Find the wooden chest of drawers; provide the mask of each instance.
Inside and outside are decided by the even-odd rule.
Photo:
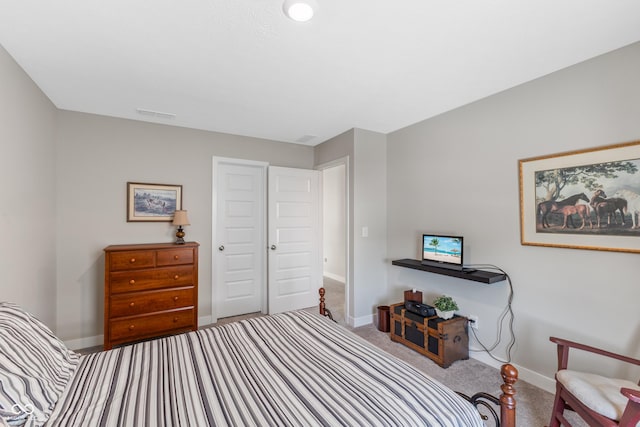
[[[189,242],[183,245],[163,244],[113,245],[105,248],[104,350],[110,349],[115,345],[181,332],[197,329],[198,261],[198,243]]]
[[[469,358],[468,343],[468,318],[456,316],[449,320],[445,320],[436,316],[430,317],[424,317],[406,310],[403,302],[391,306],[390,312],[391,322],[390,339],[399,342],[415,350],[428,357],[442,367],[446,368],[456,361]]]

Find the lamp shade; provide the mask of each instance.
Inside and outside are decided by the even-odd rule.
[[[176,210],[174,214],[173,225],[183,226],[190,225],[186,210]]]

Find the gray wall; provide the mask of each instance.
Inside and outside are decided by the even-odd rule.
[[[373,313],[386,293],[387,281],[387,159],[387,140],[384,134],[359,129],[355,129],[354,150],[354,195],[353,199],[354,221],[354,283],[356,287],[354,291],[356,326],[371,322]],[[363,227],[368,228],[368,236],[363,236]]]
[[[348,231],[349,235],[349,264],[347,268],[347,322],[354,327],[372,322],[375,308],[385,297],[387,287],[386,244],[387,225],[386,216],[386,135],[361,129],[352,129],[315,147],[315,165],[321,165],[348,156],[349,160],[349,196]],[[362,227],[368,227],[368,237],[362,237]]]
[[[350,130],[314,147],[314,163],[316,166],[321,165],[343,158],[348,158],[347,169],[348,167],[347,178],[348,182],[347,189],[348,216],[346,225],[348,237],[347,246],[348,255],[347,256],[345,292],[346,292],[345,311],[346,321],[350,324],[354,323],[353,315],[354,311],[354,291],[353,278],[354,266],[353,262],[354,256],[354,231],[353,227],[354,215],[353,207],[354,181],[354,151],[355,129]]]
[[[388,135],[388,254],[390,258],[417,258],[419,254],[418,236],[422,231],[459,233],[465,236],[469,262],[495,264],[507,271],[513,279],[516,345],[512,359],[524,368],[552,378],[556,362],[555,349],[547,339],[552,335],[583,341],[634,356],[640,355],[640,317],[637,310],[640,297],[638,254],[522,246],[519,239],[518,159],[640,139],[640,42],[628,47],[560,71]],[[442,293],[455,296],[464,314],[478,314],[480,319],[479,336],[484,343],[492,344],[496,334],[496,320],[505,305],[508,293],[507,282],[488,285],[390,266],[390,298],[398,300],[403,289],[416,287],[425,291],[427,302]],[[505,357],[504,342],[496,351],[496,356]]]
[[[354,129],[314,148],[202,131],[198,131],[57,110],[4,50],[0,49],[0,112],[3,155],[1,209],[5,227],[0,256],[4,273],[1,298],[18,302],[43,319],[66,340],[80,340],[102,334],[103,248],[109,244],[172,241],[174,230],[168,223],[126,223],[126,181],[182,184],[192,225],[187,228],[187,239],[200,241],[200,316],[210,315],[211,255],[211,169],[212,155],[266,161],[275,165],[307,168],[349,155],[350,229],[348,279],[350,312],[358,319],[370,318],[377,304],[398,301],[404,289],[416,287],[425,291],[427,300],[444,292],[457,298],[464,313],[480,315],[480,339],[492,343],[496,330],[495,321],[504,306],[508,292],[506,282],[490,286],[389,266],[389,259],[418,257],[418,235],[425,230],[465,234],[470,263],[493,263],[505,269],[514,280],[517,343],[513,360],[532,376],[552,377],[555,360],[549,334],[583,340],[634,356],[640,353],[640,322],[637,311],[640,289],[637,285],[638,254],[631,254],[520,246],[517,159],[638,139],[640,132],[640,44],[636,44],[387,135]],[[605,313],[605,301],[616,300],[615,314]],[[369,226],[369,238],[360,237],[361,226]],[[504,344],[496,354],[504,356]]]
[[[54,131],[56,108],[0,45],[0,137],[0,143],[2,155],[2,166],[0,170],[0,217],[2,221],[2,237],[0,241],[0,262],[3,278],[0,282],[0,300],[18,303],[34,314],[51,327],[55,326],[56,308],[54,302],[56,293],[55,270],[56,207],[55,190],[55,156]]]
[[[175,237],[175,228],[168,223],[126,223],[126,185],[127,181],[148,183],[179,184],[183,186],[183,206],[188,212],[191,226],[186,227],[186,240],[200,242],[199,273],[199,317],[211,316],[212,157],[216,156],[265,161],[276,166],[313,168],[313,148],[305,146],[106,117],[60,110],[56,138],[58,243],[57,300],[58,308],[57,327],[59,336],[67,341],[95,337],[102,334],[103,316],[104,247],[111,244],[162,242],[172,242]],[[74,345],[88,345],[91,341],[81,341]]]

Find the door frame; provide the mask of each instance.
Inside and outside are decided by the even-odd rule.
[[[242,166],[251,166],[260,168],[262,181],[261,196],[264,213],[262,220],[262,227],[260,241],[263,248],[264,266],[262,273],[262,291],[261,312],[266,314],[267,306],[267,270],[266,266],[267,230],[267,171],[269,164],[268,162],[248,160],[244,159],[213,156],[212,163],[212,214],[211,247],[211,309],[212,315],[211,323],[215,323],[218,321],[217,288],[215,284],[216,264],[213,260],[217,250],[216,246],[217,212],[217,208],[218,196],[216,179],[219,166],[221,163]]]
[[[351,241],[350,237],[351,233],[350,201],[351,197],[350,192],[350,158],[348,155],[325,163],[316,165],[315,169],[322,171],[323,170],[338,166],[344,166],[345,175],[344,180],[344,198],[345,234],[344,238],[345,246],[345,308],[345,321],[348,325],[353,326],[352,309],[351,303],[352,299],[351,270],[351,262],[352,258],[351,247]],[[320,202],[324,205],[324,199]]]

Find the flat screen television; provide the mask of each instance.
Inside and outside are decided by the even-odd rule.
[[[422,239],[422,264],[457,270],[463,270],[463,236],[427,234],[423,234]]]

